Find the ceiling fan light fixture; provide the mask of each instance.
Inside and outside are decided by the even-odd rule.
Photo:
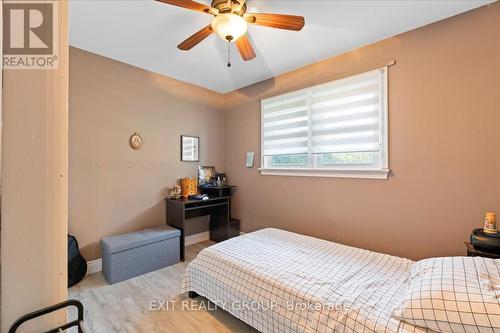
[[[211,24],[212,29],[225,41],[235,41],[246,33],[248,28],[248,23],[240,16],[236,14],[230,13],[224,13],[220,14],[214,18]]]

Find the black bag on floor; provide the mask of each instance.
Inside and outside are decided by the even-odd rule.
[[[79,251],[78,243],[75,237],[68,234],[68,287],[70,287],[81,281],[85,277],[87,270],[87,263]]]

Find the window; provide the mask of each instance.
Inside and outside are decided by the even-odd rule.
[[[316,86],[263,100],[261,107],[261,132],[262,158],[260,170],[262,174],[312,176],[375,178],[386,179],[388,174],[387,91],[387,67],[379,69]]]

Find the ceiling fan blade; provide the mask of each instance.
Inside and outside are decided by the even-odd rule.
[[[188,38],[178,45],[178,49],[186,51],[189,50],[195,46],[206,38],[213,33],[213,31],[210,24]]]
[[[211,12],[212,8],[203,4],[190,0],[155,0],[162,3],[163,3],[180,7],[200,12],[209,13]]]
[[[280,14],[251,13],[245,15],[245,19],[252,24],[275,28],[280,29],[299,31],[304,27],[305,21],[304,17],[300,16]]]
[[[256,56],[255,52],[246,35],[243,36],[236,40],[236,45],[241,56],[243,60],[248,61],[254,59]]]
[[[238,12],[242,9],[246,2],[246,0],[238,0],[239,5],[238,6],[236,10],[233,10],[233,12]]]

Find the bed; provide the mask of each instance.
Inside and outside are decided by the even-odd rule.
[[[262,332],[433,332],[428,329],[417,327],[392,317],[393,310],[400,302],[408,286],[411,268],[414,262],[410,260],[334,243],[273,228],[267,228],[222,242],[202,250],[187,267],[182,286],[182,292],[194,292],[205,297],[236,317]]]

